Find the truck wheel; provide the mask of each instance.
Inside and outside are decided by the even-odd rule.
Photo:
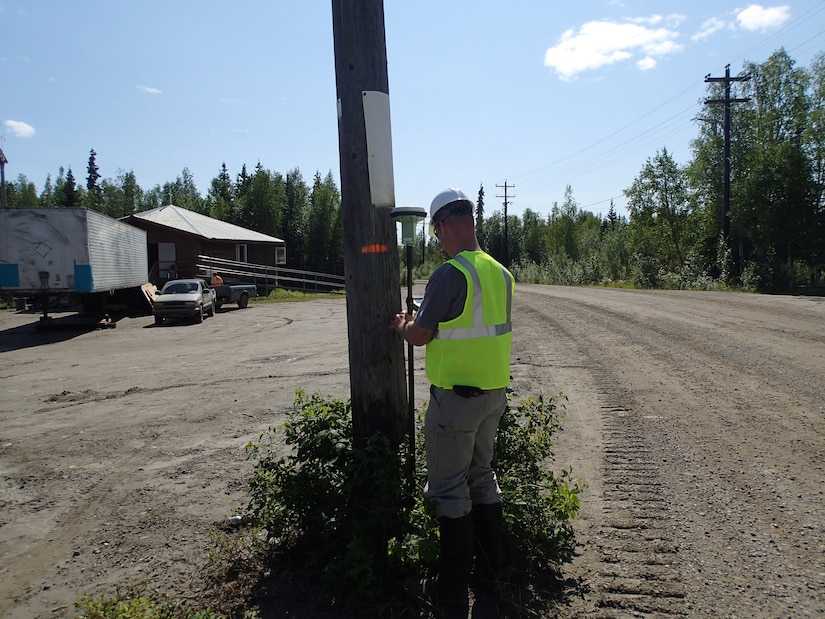
[[[154,317],[154,324],[157,325],[162,325],[164,320],[162,316],[156,315]]]
[[[237,304],[239,308],[243,309],[247,307],[248,305],[248,293],[242,293],[242,294],[239,299]]]
[[[197,322],[199,323],[203,323],[204,319],[204,310],[203,305],[199,305],[199,311],[196,317]]]
[[[208,313],[209,317],[214,317],[216,312],[216,303],[214,300],[210,305]]]

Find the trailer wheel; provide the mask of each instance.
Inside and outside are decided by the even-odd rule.
[[[245,309],[248,305],[248,300],[249,298],[248,293],[244,292],[245,293],[242,293],[239,299],[237,304],[240,309]]]
[[[162,325],[164,321],[163,317],[159,315],[155,315],[154,318],[154,324],[157,326]]]

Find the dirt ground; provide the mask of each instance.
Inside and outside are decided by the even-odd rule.
[[[588,485],[576,524],[579,555],[565,570],[570,597],[561,617],[824,617],[825,605],[825,298],[714,293],[642,291],[521,285],[515,298],[513,372],[517,396],[564,393],[569,398],[564,431],[558,437],[555,469],[569,468]],[[244,310],[228,308],[201,324],[153,327],[151,317],[122,318],[114,329],[36,332],[37,313],[0,312],[0,616],[14,619],[73,617],[73,602],[82,594],[112,593],[118,584],[146,582],[154,589],[185,595],[201,562],[209,530],[224,523],[246,500],[245,483],[251,468],[242,448],[270,426],[279,424],[299,388],[333,397],[349,397],[344,299],[288,304],[255,304]],[[416,403],[426,400],[422,350],[416,352]],[[70,322],[73,316],[56,314],[58,325]]]

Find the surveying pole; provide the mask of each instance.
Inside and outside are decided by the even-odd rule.
[[[422,207],[395,207],[391,213],[392,217],[402,223],[402,242],[405,246],[406,252],[406,268],[407,290],[406,304],[408,317],[413,316],[414,308],[412,273],[413,247],[415,241],[415,230],[419,221],[423,221],[426,216],[426,210]],[[414,344],[408,343],[407,349],[408,407],[407,427],[409,446],[408,473],[408,480],[412,489],[415,484],[415,414],[414,391]]]

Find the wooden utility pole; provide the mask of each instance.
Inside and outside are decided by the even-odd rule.
[[[383,0],[332,0],[335,67],[338,104],[338,124],[348,330],[350,379],[353,426],[356,437],[364,438],[378,433],[388,437],[393,446],[401,444],[406,433],[405,413],[407,408],[403,343],[398,334],[388,328],[391,317],[400,310],[400,283],[396,223],[389,215],[394,203],[391,150],[389,142],[389,96]]]
[[[751,98],[731,98],[731,83],[750,80],[750,76],[731,78],[730,73],[730,64],[725,66],[725,77],[711,77],[709,73],[705,78],[705,83],[725,83],[725,99],[705,99],[705,105],[718,104],[725,104],[723,170],[724,178],[723,201],[723,236],[727,244],[730,231],[730,145],[731,123],[731,103],[749,102]]]
[[[8,161],[5,155],[0,148],[0,205],[3,209],[7,208],[6,184],[5,177],[5,166]]]
[[[504,228],[504,266],[509,268],[509,245],[508,222],[508,206],[509,202],[508,195],[508,189],[515,188],[515,185],[508,185],[506,179],[504,185],[496,185],[497,188],[504,188],[504,196],[498,195],[497,197],[503,198]]]

